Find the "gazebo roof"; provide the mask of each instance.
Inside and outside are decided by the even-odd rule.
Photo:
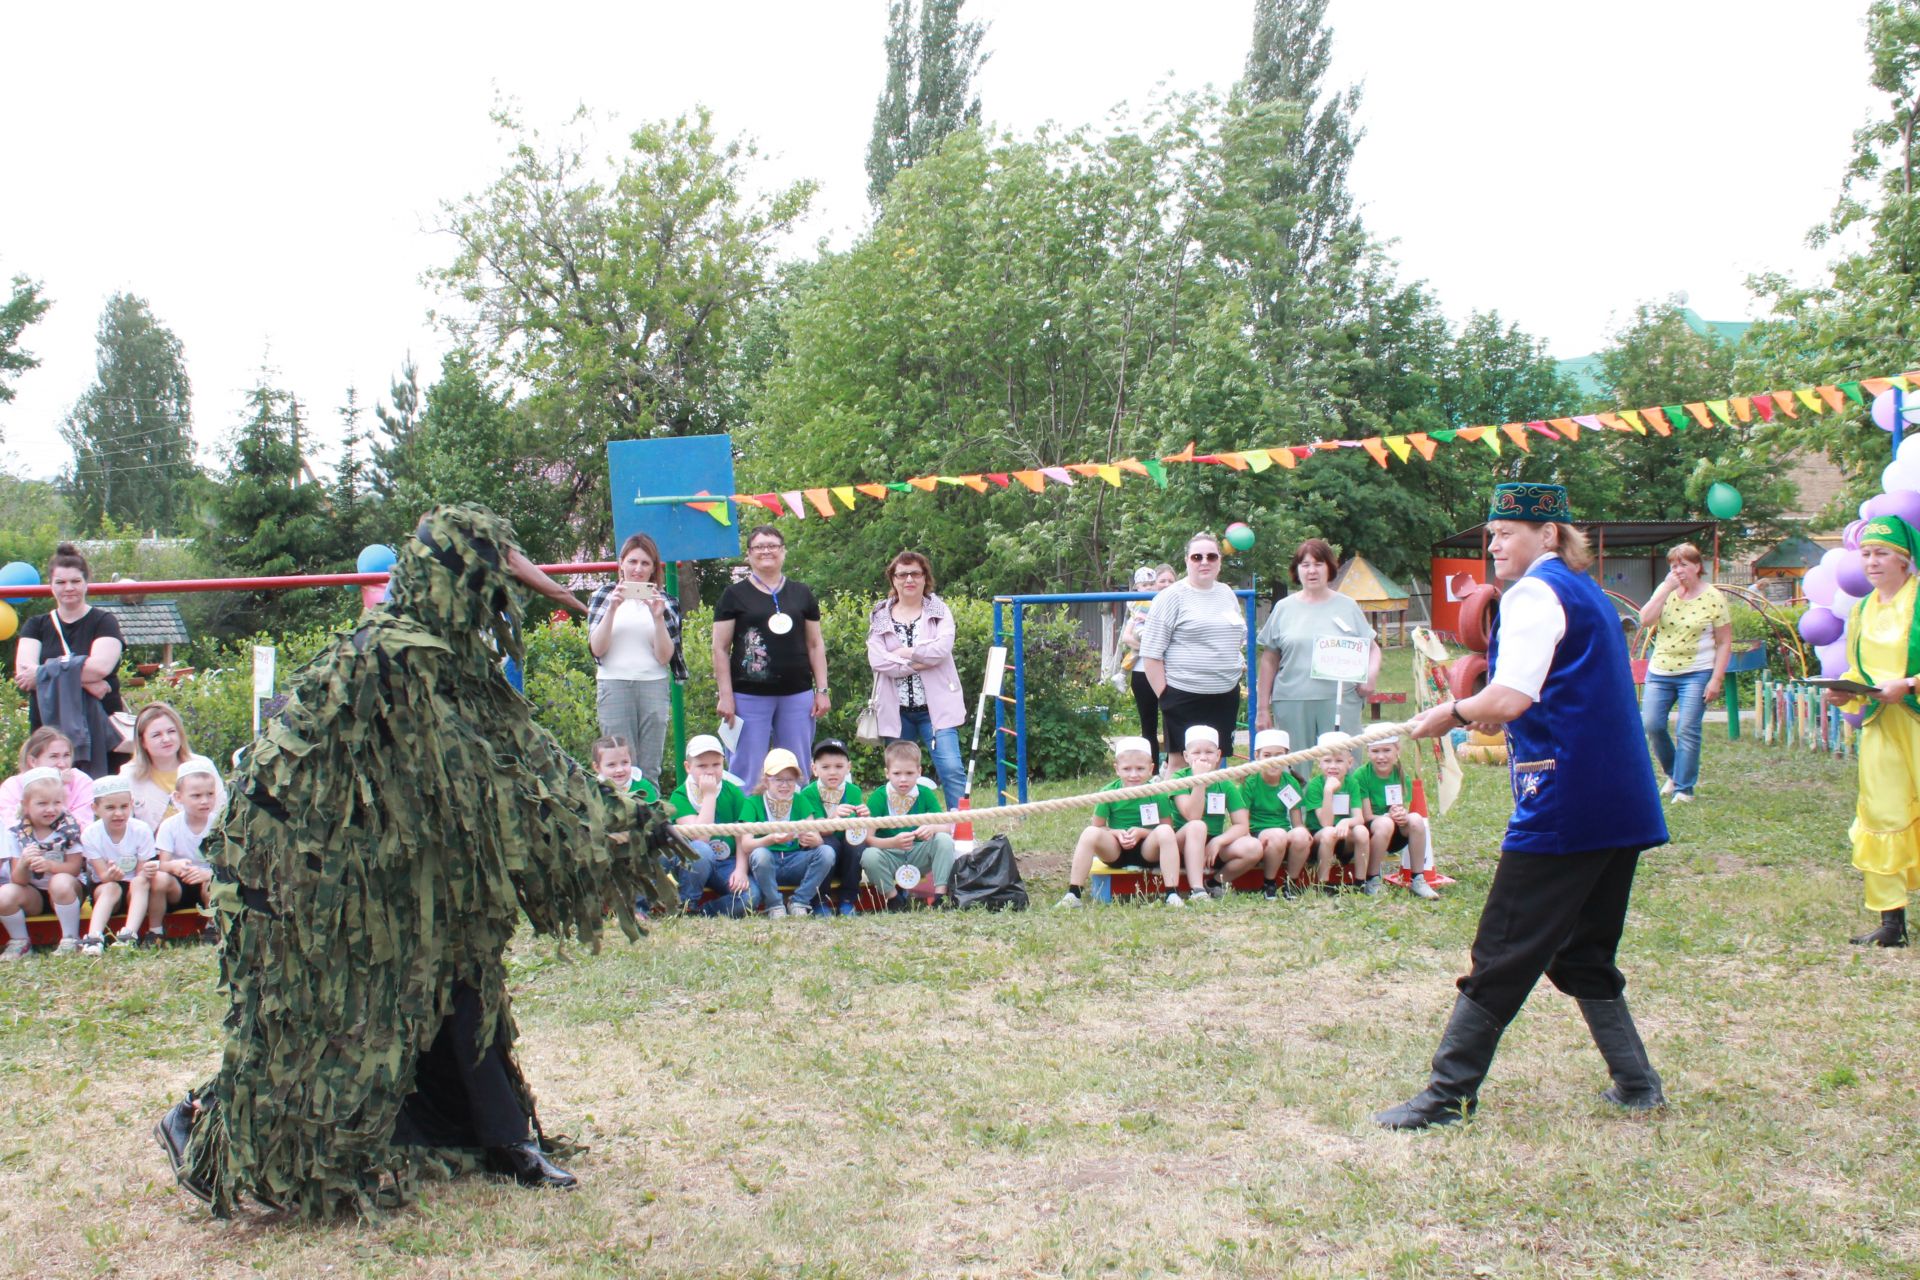
[[[1784,540],[1752,563],[1755,570],[1789,570],[1810,568],[1820,562],[1826,549],[1811,539],[1796,537]]]
[[[190,636],[176,603],[171,600],[147,600],[96,602],[94,606],[114,615],[118,622],[124,644],[130,647],[152,647],[189,643]]]
[[[1364,610],[1378,612],[1404,610],[1408,605],[1408,593],[1376,569],[1362,556],[1357,554],[1347,560],[1336,575],[1332,585],[1334,589],[1355,600]]]

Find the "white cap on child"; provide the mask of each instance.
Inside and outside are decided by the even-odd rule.
[[[57,783],[65,783],[61,773],[58,769],[48,767],[38,767],[27,770],[20,775],[21,789],[39,782],[50,781]]]
[[[218,778],[218,771],[210,761],[202,757],[192,757],[178,767],[176,774],[176,787],[183,778],[199,774],[204,774]]]
[[[1394,746],[1400,745],[1402,740],[1399,736],[1394,736],[1376,740],[1368,744],[1369,747],[1389,745]]]
[[[701,734],[689,739],[686,746],[685,760],[690,762],[703,755],[712,754],[724,755],[724,749],[719,739],[713,735]]]
[[[1157,571],[1151,566],[1142,566],[1136,569],[1133,576],[1133,584],[1136,590],[1150,586],[1156,581]]]
[[[1321,747],[1345,743],[1351,736],[1341,731],[1330,731],[1319,735],[1316,741],[1316,746]]]
[[[1191,747],[1199,743],[1209,744],[1217,748],[1220,744],[1220,738],[1216,729],[1208,725],[1194,725],[1187,728],[1184,737],[1184,746]]]
[[[1131,754],[1141,754],[1151,757],[1153,753],[1151,745],[1146,738],[1139,736],[1117,738],[1113,745],[1113,753],[1116,759],[1121,756]]]
[[[131,784],[129,779],[119,774],[111,774],[93,781],[92,793],[96,800],[102,797],[117,794],[131,795]]]
[[[1258,732],[1255,738],[1254,750],[1277,749],[1284,751],[1290,750],[1290,738],[1286,731],[1278,729],[1266,729]]]

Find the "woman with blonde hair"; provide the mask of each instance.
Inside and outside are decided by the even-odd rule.
[[[1655,756],[1667,778],[1661,793],[1677,803],[1691,802],[1698,775],[1705,707],[1719,696],[1731,652],[1731,612],[1725,596],[1704,579],[1704,561],[1697,545],[1682,542],[1667,552],[1670,571],[1639,613],[1640,625],[1657,627],[1642,700],[1642,723]],[[1678,706],[1677,745],[1668,732],[1668,716]]]
[[[202,761],[212,767],[216,781],[215,815],[224,809],[227,794],[217,765],[192,751],[183,722],[177,710],[164,702],[153,702],[142,709],[135,720],[133,757],[119,772],[130,781],[134,799],[134,816],[157,830],[162,821],[176,811],[174,795],[178,770],[189,761]]]

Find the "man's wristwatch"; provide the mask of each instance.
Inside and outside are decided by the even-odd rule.
[[[1449,704],[1449,710],[1451,715],[1461,726],[1465,727],[1470,726],[1472,722],[1462,715],[1458,706],[1458,700],[1454,699]]]

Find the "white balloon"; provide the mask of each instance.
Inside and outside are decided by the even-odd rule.
[[[1916,464],[1920,464],[1920,432],[1914,432],[1907,435],[1901,442],[1898,448],[1896,458],[1901,461],[1913,460]]]
[[[1920,468],[1920,458],[1916,458],[1913,462],[1898,458],[1885,465],[1881,474],[1881,492],[1891,493],[1920,488]]]
[[[1831,601],[1827,607],[1845,620],[1850,618],[1852,609],[1858,604],[1860,597],[1852,596],[1836,587]]]

